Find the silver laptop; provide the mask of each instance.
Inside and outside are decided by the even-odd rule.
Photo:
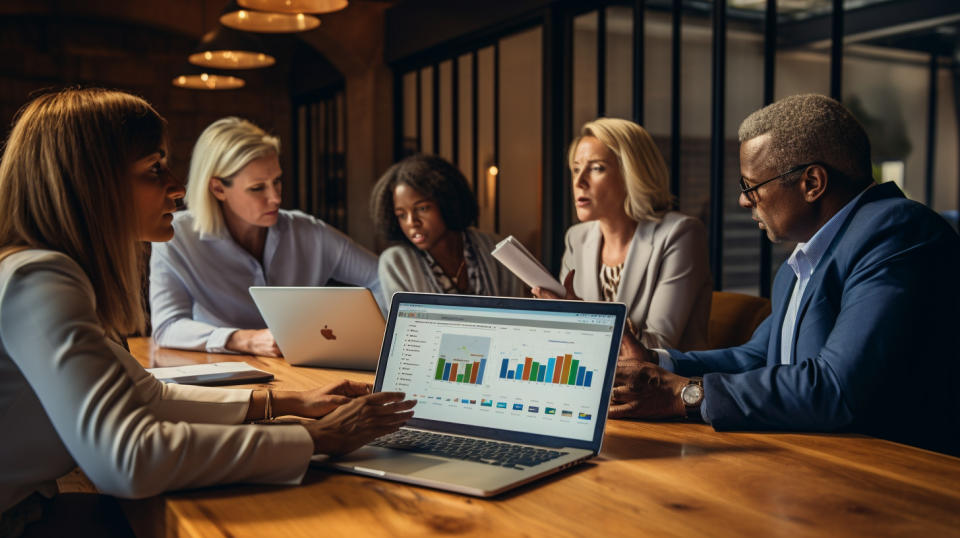
[[[294,365],[367,370],[376,369],[384,328],[384,319],[372,294],[368,289],[360,287],[249,287],[250,293],[286,360]]]
[[[491,496],[587,460],[600,452],[625,315],[624,304],[403,293],[394,294],[376,375],[375,391],[402,391],[417,401],[414,418],[401,429],[341,458],[324,461],[323,456],[314,459],[339,470],[478,496]]]

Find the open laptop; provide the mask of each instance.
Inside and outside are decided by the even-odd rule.
[[[384,327],[383,316],[371,292],[363,287],[250,287],[249,291],[285,359],[292,365],[368,370],[376,369]]]
[[[374,391],[401,391],[418,402],[414,417],[399,431],[379,439],[348,455],[323,462],[340,470],[478,496],[491,496],[582,462],[600,452],[625,315],[624,304],[404,293],[394,294],[376,375]]]

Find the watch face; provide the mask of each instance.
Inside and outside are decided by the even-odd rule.
[[[681,394],[682,399],[685,404],[691,406],[699,404],[703,396],[703,390],[701,386],[694,384],[689,384],[682,389]]]

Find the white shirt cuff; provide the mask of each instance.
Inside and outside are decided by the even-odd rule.
[[[226,349],[226,344],[232,334],[239,329],[234,328],[218,328],[213,330],[207,338],[206,347],[206,351],[212,353],[232,353],[232,351]]]

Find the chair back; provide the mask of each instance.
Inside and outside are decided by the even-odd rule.
[[[714,291],[712,295],[711,311],[708,329],[708,341],[709,349],[718,349],[738,346],[748,341],[757,327],[771,312],[771,303],[769,299],[745,294],[730,292]]]

